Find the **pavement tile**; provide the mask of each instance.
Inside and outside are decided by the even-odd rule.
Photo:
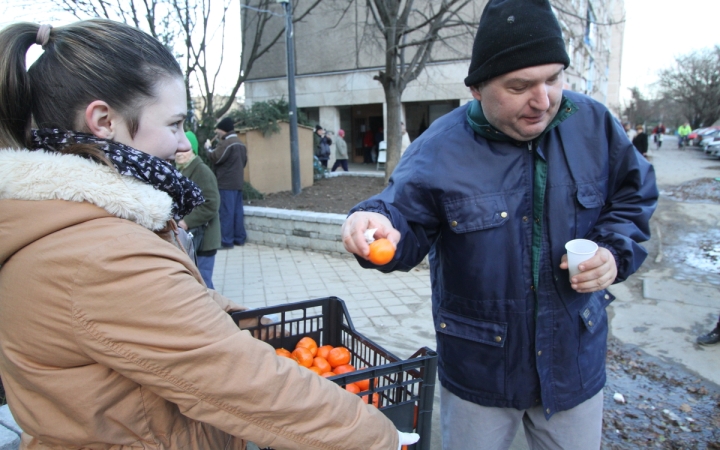
[[[389,306],[385,305],[385,308],[391,315],[396,316],[404,316],[409,315],[413,313],[407,306],[403,305],[393,306]]]
[[[379,306],[375,307],[367,307],[363,306],[362,308],[364,313],[366,316],[371,318],[381,316],[385,317],[388,316],[388,311],[384,308]]]

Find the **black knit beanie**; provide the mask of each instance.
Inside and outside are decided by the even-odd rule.
[[[231,117],[225,117],[216,125],[216,129],[219,129],[226,132],[230,132],[234,130],[234,123]]]
[[[490,0],[483,11],[473,47],[471,62],[467,76],[464,81],[466,86],[473,86],[501,75],[524,68],[547,64],[558,63],[562,64],[567,68],[570,63],[558,21],[552,11],[548,0]]]

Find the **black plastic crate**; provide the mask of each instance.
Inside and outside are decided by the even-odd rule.
[[[407,360],[403,360],[379,346],[355,330],[343,300],[336,297],[329,297],[240,312],[235,312],[231,314],[236,323],[242,319],[257,318],[256,326],[244,328],[276,348],[284,348],[292,351],[301,338],[309,335],[320,345],[345,346],[352,355],[350,363],[358,370],[354,372],[327,378],[342,386],[361,380],[370,380],[370,389],[359,394],[366,402],[376,401],[378,407],[394,424],[398,430],[405,432],[417,432],[421,437],[417,444],[408,446],[408,450],[430,450],[432,413],[437,364],[437,353],[426,347],[421,348]],[[281,320],[269,325],[260,324],[260,317],[277,314]],[[274,327],[285,331],[267,339],[267,330]]]

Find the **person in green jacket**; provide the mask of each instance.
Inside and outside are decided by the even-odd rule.
[[[692,131],[692,130],[688,122],[685,122],[684,125],[680,126],[677,131],[678,133],[678,148],[682,148],[688,145],[688,136]]]
[[[211,169],[196,155],[197,138],[193,147],[193,152],[177,152],[175,162],[177,167],[181,174],[193,181],[202,191],[205,201],[178,222],[179,226],[194,235],[195,248],[198,268],[208,288],[214,289],[212,277],[217,249],[221,247],[221,237],[219,216],[220,196],[216,178]],[[189,139],[192,145],[194,140]]]

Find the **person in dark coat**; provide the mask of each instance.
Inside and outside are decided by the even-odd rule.
[[[643,156],[647,158],[647,154],[649,145],[648,135],[646,134],[642,125],[639,125],[636,127],[637,133],[633,139],[632,142],[635,147]]]
[[[176,152],[175,163],[181,174],[194,182],[201,190],[205,201],[180,220],[177,225],[192,233],[194,238],[197,265],[202,277],[208,288],[214,289],[212,278],[216,253],[221,246],[221,237],[219,213],[220,207],[220,197],[216,178],[211,169],[196,155],[197,145],[197,140],[189,139],[194,152]]]
[[[489,0],[481,16],[466,83],[475,99],[438,119],[406,150],[383,192],[353,207],[343,226],[342,241],[363,267],[389,272],[410,270],[429,256],[441,399],[441,428],[443,449],[508,449],[521,423],[531,448],[597,450],[601,444],[608,324],[606,308],[615,297],[605,289],[635,273],[648,254],[639,243],[650,238],[649,220],[656,207],[658,193],[653,168],[634,148],[621,125],[604,105],[583,94],[563,90],[565,70],[570,63],[559,24],[548,0]],[[578,237],[598,244],[596,254],[577,266],[578,273],[569,276],[565,243]],[[372,239],[386,238],[397,247],[391,262],[381,266],[369,262],[370,249],[365,234],[372,229]]]
[[[330,159],[332,141],[329,136],[327,136],[326,132],[319,124],[315,126],[314,143],[314,154],[319,160],[323,167],[327,168],[329,157]]]
[[[216,147],[207,152],[208,159],[213,163],[221,200],[220,207],[221,241],[221,248],[227,249],[237,245],[244,245],[246,238],[246,231],[244,225],[244,214],[242,193],[244,181],[244,170],[248,160],[246,147],[239,139],[234,129],[234,123],[230,117],[225,117],[217,124],[215,132],[219,141]]]

